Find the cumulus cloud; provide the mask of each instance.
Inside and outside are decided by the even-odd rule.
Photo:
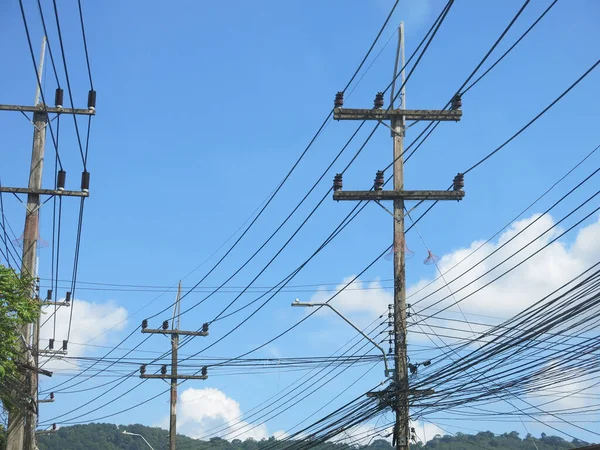
[[[476,241],[441,257],[430,277],[425,277],[408,287],[408,303],[413,305],[413,310],[429,315],[460,300],[460,310],[454,305],[439,315],[444,316],[463,314],[485,315],[488,323],[490,317],[507,318],[526,308],[550,293],[595,263],[600,252],[600,218],[579,230],[573,242],[569,244],[564,240],[557,240],[515,270],[484,287],[488,283],[516,264],[524,261],[559,235],[562,230],[558,227],[551,229],[555,222],[550,215],[535,215],[514,223],[493,242]],[[381,285],[379,281],[367,283],[357,280],[330,303],[344,313],[372,319],[386,311],[387,305],[393,302],[392,292],[379,289]],[[461,329],[465,332],[478,332],[484,328],[474,325],[460,324],[454,321],[450,324],[438,319],[428,319],[433,324]],[[321,287],[311,298],[312,303],[326,301],[332,294]],[[524,246],[528,246],[497,268],[493,268]],[[336,287],[337,292],[354,277],[350,276]],[[445,275],[440,279],[437,267]],[[451,291],[444,284],[449,283]]]
[[[64,307],[58,308],[54,318],[54,306],[47,306],[43,308],[43,313],[41,317],[41,323],[47,321],[40,329],[40,348],[47,348],[49,339],[54,337],[56,341],[53,349],[57,350],[61,348],[63,339],[67,339],[71,311],[73,307],[72,315],[71,330],[68,347],[68,356],[80,356],[90,351],[90,347],[86,346],[92,339],[97,346],[110,341],[110,332],[117,332],[123,329],[127,324],[128,315],[126,309],[111,302],[100,304],[76,299],[70,308]],[[50,370],[72,370],[76,364],[71,361],[67,362],[53,357],[44,367]]]
[[[393,303],[393,297],[392,293],[381,289],[382,287],[381,282],[377,280],[369,282],[364,282],[359,279],[357,279],[331,301],[330,304],[344,313],[350,315],[360,316],[367,319],[372,319],[380,315],[387,310],[387,305]],[[323,287],[317,290],[310,300],[313,303],[326,302],[334,293]],[[338,292],[356,276],[352,275],[343,279],[342,283],[336,286],[335,291]],[[325,309],[324,313],[328,313]]]
[[[346,431],[337,438],[342,442],[354,445],[367,445],[376,440],[385,440],[391,443],[391,437],[393,430],[392,426],[383,429],[375,424],[371,423],[362,423]],[[415,429],[417,442],[426,442],[432,439],[437,435],[443,435],[448,434],[439,427],[433,423],[418,421],[420,422],[410,421],[410,427]]]
[[[432,423],[419,421],[420,422],[411,422],[411,427],[415,429],[417,440],[423,442],[427,442],[433,439],[436,435],[443,436],[447,434],[438,426]]]
[[[555,223],[552,217],[535,215],[529,218],[516,222],[492,243],[473,242],[469,247],[459,249],[442,257],[437,264],[445,279],[437,279],[438,272],[431,278],[421,280],[408,290],[409,298],[407,302],[413,305],[413,310],[424,315],[435,314],[441,308],[451,307],[439,315],[442,317],[472,315],[470,319],[476,321],[478,316],[485,315],[488,323],[499,322],[501,318],[508,318],[530,306],[566,283],[596,262],[600,238],[600,216],[595,222],[580,229],[571,245],[561,240],[549,243],[562,232],[557,228],[550,229]],[[457,332],[444,329],[444,335],[453,334],[468,337],[465,333],[478,332],[483,328],[454,321],[428,318],[426,323],[462,330]],[[524,263],[515,270],[494,281],[500,275],[519,262]],[[503,264],[502,262],[523,247],[526,248]],[[529,260],[525,260],[547,244],[546,248]],[[456,301],[460,301],[460,307],[453,305]],[[445,285],[444,280],[449,284],[450,289]]]
[[[581,369],[570,372],[569,377],[563,381],[558,381],[537,389],[527,394],[529,402],[536,405],[541,409],[554,411],[561,410],[574,410],[593,406],[597,403],[597,399],[600,394],[600,384],[594,374],[588,373],[585,369]],[[561,371],[560,366],[556,367],[556,361],[551,361],[546,365],[546,370]],[[550,420],[552,416],[545,416],[546,420]]]
[[[229,440],[236,439],[244,440],[250,438],[257,440],[268,438],[269,434],[266,425],[262,424],[257,426],[240,420],[242,413],[239,403],[218,389],[214,388],[205,388],[201,389],[189,388],[181,393],[178,403],[178,420],[180,424],[179,429],[182,433],[195,438],[205,438],[217,430],[222,430],[215,435],[222,436]],[[282,430],[274,433],[277,437],[286,435]]]
[[[289,433],[283,430],[279,430],[273,433],[273,437],[278,440],[281,440],[286,438],[289,437]]]
[[[389,441],[391,440],[387,437],[392,433],[392,427],[381,429],[381,427],[371,423],[361,423],[345,431],[335,438],[340,442],[352,445],[368,445],[373,441],[381,439]]]

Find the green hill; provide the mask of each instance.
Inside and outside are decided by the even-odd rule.
[[[138,437],[121,434],[123,430],[143,435],[156,450],[166,450],[168,434],[166,430],[141,425],[117,426],[113,424],[88,424],[61,428],[56,433],[39,436],[38,443],[39,450],[148,450],[148,446]],[[475,435],[470,435],[459,433],[454,436],[437,436],[426,445],[418,444],[411,446],[415,448],[443,450],[469,450],[486,449],[490,450],[517,449],[559,450],[576,448],[585,445],[580,441],[568,442],[559,437],[542,435],[540,439],[529,436],[522,440],[516,432],[495,435],[490,432],[482,432]],[[208,441],[199,441],[183,436],[178,436],[178,450],[260,450],[275,447],[282,450],[291,447],[294,443],[287,441],[278,443],[273,439],[258,441],[251,439],[243,441],[235,440],[231,442],[218,438],[213,438]],[[391,444],[379,438],[367,446],[353,447],[362,450],[392,450]],[[350,450],[350,446],[343,444],[326,444],[316,445],[317,450]],[[535,446],[531,440],[535,440]]]

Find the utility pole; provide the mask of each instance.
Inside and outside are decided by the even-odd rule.
[[[176,332],[171,335],[171,350],[172,358],[171,373],[173,376],[170,381],[171,382],[170,395],[170,419],[169,446],[170,450],[176,450],[176,408],[178,391],[177,393],[177,376],[178,356],[179,336]],[[180,308],[181,286],[181,280],[178,286],[176,306],[174,308],[171,328],[176,331],[178,331],[180,326]]]
[[[388,109],[383,109],[384,100],[381,92],[376,95],[373,109],[353,109],[343,108],[343,93],[339,92],[335,98],[334,120],[376,120],[382,122],[389,119],[393,140],[393,190],[383,190],[385,179],[383,171],[378,171],[372,189],[368,191],[342,191],[342,174],[337,174],[334,179],[334,200],[374,201],[387,210],[380,202],[384,200],[393,200],[393,212],[388,210],[394,218],[393,233],[394,267],[394,364],[395,362],[392,402],[391,406],[397,414],[394,430],[394,443],[397,450],[408,450],[410,438],[409,413],[409,394],[407,348],[407,325],[404,220],[405,201],[415,200],[419,201],[432,200],[461,200],[464,196],[464,176],[459,173],[454,179],[454,191],[436,191],[432,190],[410,191],[404,190],[403,141],[405,134],[405,120],[424,121],[459,121],[462,115],[460,95],[454,96],[450,110],[405,110],[404,79],[404,28],[402,23],[399,30],[399,46],[394,73],[396,79],[400,54],[402,62],[402,101],[401,108],[394,109],[392,101]]]
[[[177,380],[205,380],[208,378],[206,365],[201,370],[201,375],[178,375],[178,357],[179,335],[194,336],[208,336],[208,323],[203,324],[201,331],[184,331],[179,329],[180,325],[180,315],[181,281],[179,281],[176,301],[174,307],[171,328],[170,330],[168,320],[164,321],[161,329],[149,329],[147,319],[142,320],[142,333],[171,335],[171,371],[168,375],[166,365],[161,366],[160,374],[146,374],[146,365],[140,366],[140,378],[147,379],[170,379],[170,416],[169,439],[169,450],[176,450],[176,428],[177,418],[176,414],[177,394]]]
[[[84,172],[87,176],[82,177],[82,191],[64,191],[66,172],[59,171],[56,189],[42,189],[42,177],[46,136],[46,127],[49,121],[49,113],[95,115],[95,91],[90,91],[88,98],[88,109],[78,109],[62,108],[63,90],[58,88],[55,95],[56,107],[49,107],[39,101],[46,40],[45,36],[42,43],[40,63],[37,75],[36,97],[34,106],[24,106],[0,104],[0,111],[15,111],[25,113],[33,113],[32,123],[34,127],[32,153],[28,188],[8,187],[0,186],[0,192],[7,192],[15,194],[27,194],[26,212],[23,241],[21,274],[32,278],[36,278],[37,246],[39,231],[39,210],[42,205],[40,199],[42,195],[54,195],[87,197],[89,193],[89,173]],[[7,450],[34,450],[38,410],[37,396],[38,392],[39,321],[22,326],[22,353],[28,361],[19,365],[23,370],[22,378],[26,381],[31,404],[25,411],[17,409],[9,412],[7,436]],[[32,295],[39,300],[36,289],[32,289]],[[29,354],[31,349],[31,358],[25,356]]]

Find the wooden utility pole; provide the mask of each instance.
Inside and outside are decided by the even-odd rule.
[[[207,368],[203,367],[201,371],[202,375],[178,375],[178,357],[179,335],[198,336],[208,336],[208,323],[203,324],[201,331],[183,331],[179,329],[181,310],[180,304],[181,290],[181,280],[178,286],[177,298],[174,307],[171,327],[170,331],[168,321],[164,321],[161,329],[149,329],[147,320],[142,320],[142,333],[171,335],[171,373],[167,375],[167,369],[165,365],[161,366],[161,374],[146,374],[146,365],[142,365],[140,369],[140,378],[170,379],[170,416],[169,439],[169,450],[176,450],[176,442],[177,438],[176,429],[177,417],[176,413],[177,397],[177,381],[182,379],[186,380],[190,379],[201,380],[207,380]]]
[[[169,440],[169,450],[176,450],[176,421],[177,388],[177,378],[178,355],[179,335],[176,333],[172,333],[171,336],[172,358],[171,373],[173,377],[171,378],[170,401],[170,417]],[[171,326],[172,330],[178,331],[180,324],[180,307],[181,285],[181,280],[178,285],[177,300],[173,312],[172,324]]]
[[[404,190],[403,144],[406,120],[426,121],[459,121],[462,115],[460,97],[456,96],[452,102],[452,110],[405,110],[404,79],[404,28],[402,23],[399,30],[399,46],[394,75],[396,80],[399,58],[402,62],[401,78],[402,82],[401,101],[401,108],[393,109],[393,99],[388,109],[383,109],[383,93],[378,93],[375,99],[374,109],[351,109],[343,108],[343,93],[337,93],[335,102],[334,120],[376,120],[382,122],[389,119],[393,140],[393,190],[383,191],[385,180],[383,171],[377,171],[373,189],[366,191],[342,191],[342,174],[337,174],[334,179],[334,200],[376,201],[389,200],[393,201],[393,214],[394,286],[394,354],[393,401],[391,406],[397,414],[394,430],[394,441],[397,450],[408,450],[410,441],[409,410],[409,397],[411,393],[408,382],[407,341],[406,343],[407,327],[404,219],[405,200],[460,200],[464,197],[462,173],[454,177],[454,191],[435,191],[431,190],[411,191]],[[393,93],[396,86],[392,86],[392,100],[395,96]]]
[[[395,426],[396,434],[396,443],[398,450],[408,448],[410,440],[408,392],[408,380],[406,330],[407,317],[406,310],[405,255],[404,216],[404,199],[400,197],[393,200],[393,208],[394,220],[393,224],[394,286],[394,334],[395,338],[394,347],[394,361],[395,367],[394,380],[397,390],[397,406]],[[405,132],[405,116],[395,117],[391,122],[393,142],[393,190],[397,193],[404,189],[403,143]],[[403,63],[401,69],[402,92],[404,93],[405,70],[404,65],[404,28],[402,22],[399,31],[398,54],[402,54]],[[401,95],[401,109],[406,109],[404,95]],[[394,72],[396,75],[398,68],[398,58],[397,56]]]
[[[29,393],[32,403],[25,412],[25,420],[23,420],[22,411],[16,411],[9,415],[9,420],[7,450],[21,450],[24,443],[26,448],[33,448],[35,444],[35,439],[38,375],[36,370],[28,371],[28,379]],[[39,220],[40,194],[30,193],[27,198],[25,224],[23,233],[21,274],[34,279],[37,275],[36,271],[37,253],[37,242],[39,234]],[[48,114],[42,111],[33,113],[33,121],[34,131],[28,188],[34,190],[41,189],[46,135],[46,127],[48,120]],[[31,346],[31,352],[33,367],[37,368],[38,360],[36,352],[37,348],[37,320],[32,324],[25,324],[21,330],[25,343]],[[46,44],[45,36],[42,42],[40,63],[37,76],[41,81]],[[39,105],[39,82],[36,88],[35,104]],[[23,353],[28,354],[27,348],[23,348]],[[32,296],[36,295],[32,287]]]
[[[88,110],[62,108],[62,89],[57,89],[55,98],[57,105],[52,108],[39,101],[46,41],[45,36],[42,43],[40,63],[37,75],[35,106],[0,105],[0,111],[32,112],[34,129],[29,181],[27,188],[9,187],[0,186],[0,192],[9,192],[15,194],[27,194],[26,213],[23,240],[21,274],[32,278],[36,278],[37,254],[37,243],[39,235],[39,210],[41,206],[41,195],[54,195],[87,197],[89,185],[82,186],[82,191],[65,191],[64,186],[59,186],[54,189],[42,189],[42,177],[46,136],[46,129],[49,119],[49,113],[95,115],[95,91],[89,91],[94,93],[92,102],[88,97]],[[37,320],[22,327],[22,356],[29,361],[18,365],[23,369],[22,379],[26,381],[30,403],[26,410],[17,409],[9,411],[7,437],[7,450],[36,450],[35,439],[38,411],[38,390],[39,324]],[[32,288],[32,296],[39,299],[36,290]],[[62,180],[64,185],[65,176]]]
[[[32,278],[36,276],[35,272],[37,256],[37,241],[39,234],[39,218],[40,194],[32,193],[27,195],[26,215],[23,239],[21,274]],[[41,188],[46,128],[48,116],[45,112],[35,112],[33,118],[34,132],[32,154],[28,189],[36,190]],[[22,450],[24,441],[29,443],[32,438],[32,430],[35,431],[35,417],[34,405],[30,405],[25,414],[25,422],[21,411],[9,412],[9,418],[7,450]],[[37,375],[36,371],[29,371],[29,393],[34,403],[37,396]],[[32,341],[32,331],[38,327],[34,324],[26,324],[20,329],[25,341],[29,346]],[[33,339],[32,352],[33,366],[37,368],[36,343]],[[27,348],[23,348],[23,353],[28,354]],[[31,448],[30,444],[25,448]]]

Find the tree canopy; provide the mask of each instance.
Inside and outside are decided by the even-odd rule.
[[[160,428],[137,425],[118,426],[113,424],[87,424],[61,428],[56,433],[39,436],[38,443],[39,450],[148,450],[148,447],[140,437],[123,434],[124,430],[144,436],[155,450],[167,450],[168,432]],[[555,436],[545,436],[538,438],[528,435],[522,439],[517,432],[513,432],[496,435],[488,431],[472,435],[458,433],[453,436],[436,436],[425,445],[419,442],[411,448],[445,450],[476,450],[481,448],[490,450],[517,449],[559,450],[576,448],[586,445],[581,441],[567,441]],[[250,438],[243,441],[238,439],[230,441],[216,437],[206,441],[195,440],[184,436],[178,436],[177,450],[273,450],[294,449],[296,441],[277,441],[273,438],[258,441]],[[318,450],[393,450],[390,443],[383,439],[375,439],[367,445],[351,446],[341,443],[328,443],[316,444],[310,448]]]
[[[24,325],[33,321],[40,313],[39,302],[32,297],[33,280],[29,277],[17,274],[10,268],[0,265],[0,394],[0,399],[4,407],[8,409],[15,407],[21,403],[22,390],[18,367],[18,360],[23,356],[21,342],[21,329]]]

